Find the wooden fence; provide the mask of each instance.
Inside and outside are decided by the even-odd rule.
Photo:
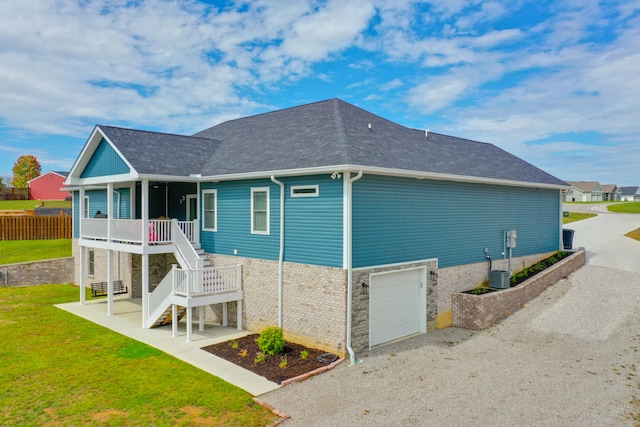
[[[0,190],[0,200],[29,200],[30,197],[28,188],[19,188],[7,187]]]
[[[69,216],[0,216],[0,240],[39,240],[72,238],[72,218]]]

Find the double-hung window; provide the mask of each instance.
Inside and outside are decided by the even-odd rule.
[[[217,190],[214,189],[210,190],[203,190],[203,201],[202,205],[203,230],[208,231],[217,231]]]
[[[269,234],[270,230],[269,209],[269,188],[265,187],[251,188],[251,234]]]

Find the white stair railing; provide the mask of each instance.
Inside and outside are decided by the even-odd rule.
[[[192,270],[201,270],[203,267],[203,261],[200,257],[187,237],[182,230],[177,220],[173,218],[171,233],[176,250],[176,257],[181,266],[185,269]]]

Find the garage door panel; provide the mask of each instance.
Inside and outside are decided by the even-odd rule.
[[[376,345],[420,332],[423,309],[421,282],[423,269],[414,269],[371,276],[370,287],[370,346]]]

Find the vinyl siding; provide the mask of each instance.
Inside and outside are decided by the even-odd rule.
[[[97,177],[122,174],[126,174],[130,172],[129,168],[123,160],[107,142],[103,139],[99,144],[88,163],[81,174],[81,178]]]
[[[485,261],[484,248],[488,248],[490,256],[495,259],[502,257],[504,230],[516,229],[518,235],[517,246],[513,251],[514,257],[558,250],[560,238],[560,197],[557,190],[551,190],[425,180],[393,178],[368,175],[353,184],[353,267],[363,267],[433,258],[438,258],[440,268]]]
[[[273,260],[277,260],[279,255],[280,222],[280,187],[269,180],[255,180],[218,183],[202,183],[201,189],[217,189],[217,232],[202,231],[201,243],[206,252],[234,256],[234,248],[239,256]],[[325,266],[342,267],[342,181],[323,176],[284,178],[280,179],[285,185],[285,261]],[[251,214],[250,209],[251,189],[257,187],[269,187],[270,235],[250,234]],[[319,185],[319,197],[291,198],[291,185]]]
[[[114,218],[131,218],[131,205],[130,188],[126,187],[124,188],[115,188],[114,190],[120,192],[120,208],[118,213],[118,195],[114,193],[113,198],[113,202]],[[99,209],[103,213],[107,213],[107,190],[91,190],[85,192],[85,197],[89,197],[89,215],[93,217]],[[73,215],[74,219],[73,224],[74,229],[73,234],[74,238],[79,238],[79,220],[80,216],[79,207],[79,192],[74,190],[73,197]]]

